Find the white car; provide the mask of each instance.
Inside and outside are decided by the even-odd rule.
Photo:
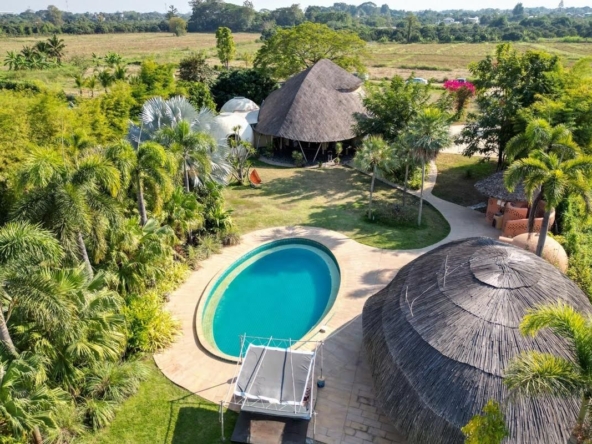
[[[417,77],[412,79],[411,78],[411,82],[418,83],[426,85],[428,84],[428,81],[426,79]]]

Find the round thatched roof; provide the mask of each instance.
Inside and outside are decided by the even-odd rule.
[[[443,245],[406,265],[389,285],[366,302],[363,313],[364,344],[367,352],[378,399],[383,410],[411,443],[449,444],[465,442],[460,428],[482,409],[489,399],[508,400],[508,392],[503,383],[503,373],[510,360],[520,352],[534,350],[569,357],[566,344],[547,330],[543,330],[536,338],[527,338],[521,335],[518,327],[527,309],[539,304],[561,300],[587,313],[592,312],[587,298],[578,287],[550,264],[529,252],[487,238],[471,238]],[[537,399],[517,398],[505,406],[506,423],[511,434],[506,443],[566,443],[577,415],[578,404],[576,399]]]
[[[360,88],[364,81],[349,73],[329,60],[323,59],[311,67],[288,79],[281,88],[271,93],[265,100],[260,111],[256,131],[261,134],[306,142],[329,142],[347,140],[356,137],[353,128],[355,121],[354,115],[365,113]]]
[[[506,201],[511,201],[515,202],[520,201],[527,201],[523,185],[521,182],[513,192],[508,191],[504,183],[504,172],[500,171],[482,180],[475,183],[474,187],[482,194],[489,197],[492,197]]]

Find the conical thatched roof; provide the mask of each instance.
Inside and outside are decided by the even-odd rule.
[[[259,113],[259,121],[255,130],[261,134],[307,142],[327,142],[347,140],[355,136],[353,129],[355,123],[354,114],[365,113],[359,89],[363,81],[328,60],[323,59],[310,68],[288,79],[281,88],[271,93],[264,102]]]
[[[569,358],[566,343],[544,329],[536,338],[527,338],[521,335],[518,327],[526,310],[538,304],[561,300],[586,313],[592,312],[587,299],[579,288],[551,265],[531,253],[490,239],[472,238],[443,245],[406,265],[389,285],[366,302],[363,313],[364,343],[368,356],[378,399],[383,410],[411,443],[447,444],[464,442],[460,428],[482,409],[489,399],[509,400],[507,389],[503,383],[503,373],[509,361],[521,351],[535,350]],[[578,400],[550,398],[538,399],[516,398],[504,406],[510,436],[504,443],[566,443],[577,416]]]
[[[484,179],[475,183],[474,187],[482,194],[489,197],[492,197],[506,201],[511,201],[515,202],[520,201],[527,201],[527,199],[524,191],[524,187],[522,183],[518,184],[513,192],[508,191],[504,183],[504,171],[499,171]]]

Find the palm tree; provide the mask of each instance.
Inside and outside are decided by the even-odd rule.
[[[427,108],[419,113],[411,122],[403,138],[411,149],[414,156],[421,161],[422,177],[418,218],[418,226],[421,225],[423,201],[423,192],[425,177],[425,170],[426,164],[434,159],[438,154],[440,150],[450,145],[451,141],[449,133],[449,129],[450,125],[449,116],[436,108]]]
[[[166,203],[164,207],[166,218],[166,222],[175,232],[179,239],[191,236],[192,231],[202,227],[204,225],[203,208],[197,201],[195,195],[186,191],[181,187],[176,187],[171,196]]]
[[[146,190],[150,193],[153,203],[153,210],[157,212],[162,204],[162,197],[170,194],[173,188],[172,177],[175,171],[174,162],[171,155],[160,145],[154,142],[143,142],[133,146],[128,143],[121,143],[107,148],[107,156],[114,164],[119,166],[120,174],[128,175],[137,195],[137,202],[141,226],[145,225],[148,220],[146,205]]]
[[[506,171],[504,175],[504,180],[507,188],[512,192],[521,181],[524,185],[528,201],[532,205],[534,193],[540,188],[540,194],[546,203],[544,215],[536,251],[537,256],[541,256],[543,251],[549,226],[550,215],[561,201],[569,194],[578,194],[584,197],[587,206],[591,208],[592,198],[587,177],[592,171],[592,156],[579,156],[575,158],[562,161],[556,153],[548,153],[536,149],[529,157],[515,161]]]
[[[97,79],[95,75],[91,75],[86,81],[86,85],[89,89],[90,90],[91,98],[94,97],[94,91],[96,87],[97,83]]]
[[[395,154],[393,148],[379,136],[369,136],[364,142],[362,146],[356,153],[354,160],[355,165],[362,170],[371,172],[371,178],[368,211],[368,217],[372,220],[372,207],[374,186],[377,173],[380,171],[388,171],[393,165]]]
[[[24,293],[19,302],[26,302],[35,292],[30,290],[31,285],[40,265],[57,262],[61,259],[63,252],[58,242],[51,233],[38,227],[25,222],[9,222],[0,228],[0,341],[5,349],[13,356],[17,356],[18,352],[12,340],[7,324],[8,320],[4,317],[4,306],[8,307],[9,314],[17,300],[13,292],[18,291]],[[20,285],[14,285],[17,280]]]
[[[82,96],[83,94],[83,88],[84,88],[86,84],[86,80],[81,73],[74,75],[73,79],[74,77],[75,84],[79,91],[79,95]]]
[[[156,137],[178,157],[182,167],[184,187],[188,193],[190,190],[190,176],[192,176],[195,185],[199,185],[207,177],[211,174],[212,168],[209,153],[216,150],[216,142],[212,137],[205,133],[198,133],[193,131],[189,122],[183,120],[171,127],[165,127],[158,132]]]
[[[102,87],[104,88],[105,92],[107,92],[107,88],[113,83],[114,79],[113,75],[108,71],[104,69],[97,74],[97,78]]]
[[[564,159],[571,159],[580,153],[580,149],[574,141],[571,131],[564,125],[559,125],[552,127],[545,119],[533,119],[528,124],[524,132],[512,138],[508,143],[505,149],[506,156],[510,163],[519,158],[526,157],[535,150],[539,149],[548,153],[552,152],[558,155],[562,161]],[[534,222],[536,211],[542,199],[542,193],[536,193],[533,201],[530,206],[528,216],[528,232],[530,237],[534,230]]]
[[[36,444],[44,443],[39,427],[47,429],[56,429],[55,415],[63,406],[68,397],[66,393],[59,388],[49,389],[45,383],[45,374],[43,358],[39,354],[24,353],[15,358],[6,358],[0,352],[0,416],[2,420],[0,424],[0,432],[4,436],[12,436],[20,441],[24,437],[32,438]]]
[[[4,64],[6,67],[7,65],[9,70],[18,70],[19,68],[18,59],[20,55],[14,51],[7,51],[6,56],[4,60]]]
[[[127,78],[127,71],[125,67],[121,65],[118,64],[115,68],[113,74],[114,81],[115,80],[126,80]]]
[[[52,37],[47,40],[47,54],[51,57],[55,58],[56,62],[61,66],[61,61],[64,54],[65,44],[63,39],[59,39],[55,33]]]
[[[114,225],[119,217],[119,209],[117,203],[112,197],[116,196],[120,188],[120,175],[116,167],[101,154],[92,153],[82,156],[74,162],[68,162],[54,152],[35,148],[23,163],[18,175],[18,185],[23,194],[12,212],[14,219],[38,222],[48,229],[54,232],[71,257],[79,257],[85,265],[89,276],[94,275],[84,238],[93,244],[96,261],[105,254],[106,247],[106,232],[109,226]]]
[[[561,302],[554,304],[538,306],[528,311],[521,323],[520,330],[523,335],[534,337],[544,328],[550,328],[552,332],[567,342],[573,355],[572,359],[568,359],[535,351],[526,352],[513,359],[505,371],[505,383],[512,391],[525,396],[549,395],[554,396],[578,396],[581,400],[580,408],[575,429],[580,428],[586,419],[592,399],[592,320],[583,316],[572,307]]]
[[[138,293],[144,290],[148,283],[155,282],[163,276],[165,269],[171,265],[172,257],[172,247],[176,243],[174,231],[168,225],[162,226],[154,219],[150,219],[142,226],[138,225],[137,220],[129,219],[122,226],[112,231],[110,242],[111,248],[106,261],[109,271],[113,273],[116,278],[118,291],[123,294]]]
[[[140,118],[142,123],[141,127],[130,125],[128,138],[133,144],[150,139],[159,140],[160,132],[165,128],[173,128],[183,121],[188,122],[191,126],[191,131],[195,133],[209,133],[215,117],[211,110],[205,108],[198,112],[186,98],[178,96],[167,100],[157,97],[148,100],[143,106]],[[193,176],[197,184],[204,182],[200,178],[225,184],[233,170],[227,160],[228,154],[228,148],[225,142],[218,141],[217,147],[211,146],[206,151],[210,166],[209,171],[195,171],[201,174]],[[196,162],[192,165],[196,168],[200,166],[200,162]],[[206,145],[212,143],[207,141]]]
[[[508,143],[505,149],[506,156],[510,163],[519,158],[523,157],[527,157],[529,153],[537,149],[548,153],[553,152],[563,158],[569,159],[574,157],[581,151],[573,139],[572,132],[563,124],[551,126],[549,122],[543,119],[533,119],[528,124],[524,132],[513,137]]]

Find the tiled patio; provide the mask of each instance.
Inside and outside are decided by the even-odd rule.
[[[319,391],[316,406],[317,416],[313,427],[309,427],[309,436],[323,443],[369,444],[397,444],[405,442],[391,426],[376,404],[370,374],[362,346],[361,312],[366,299],[381,289],[392,280],[401,267],[438,244],[419,250],[396,251],[367,247],[337,232],[311,227],[277,227],[245,234],[240,245],[228,248],[204,262],[172,296],[168,307],[181,322],[183,334],[172,347],[155,356],[156,363],[167,377],[184,388],[214,402],[225,399],[236,372],[236,365],[222,361],[207,353],[199,343],[195,328],[195,314],[199,299],[212,278],[243,254],[260,245],[278,239],[293,237],[303,237],[317,241],[331,249],[339,264],[342,274],[341,284],[333,316],[326,324],[328,328],[325,334],[318,333],[314,339],[324,341],[323,362],[326,387]],[[451,225],[451,233],[442,243],[461,238],[476,236],[497,237],[498,232],[486,224],[484,214],[435,198],[430,191],[436,175],[432,173],[424,191],[424,197],[444,215]]]

